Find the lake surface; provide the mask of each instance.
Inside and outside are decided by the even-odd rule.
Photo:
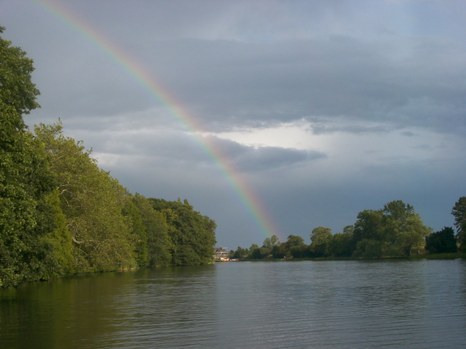
[[[451,260],[392,261],[362,262],[352,261],[254,262],[228,263],[196,268],[183,268],[130,273],[104,274],[60,280],[54,282],[28,285],[13,291],[0,290],[0,348],[265,348],[463,348],[466,341],[466,260]]]

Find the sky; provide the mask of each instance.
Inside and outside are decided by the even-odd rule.
[[[23,49],[34,62],[33,80],[41,92],[39,102],[42,107],[25,117],[28,124],[63,122],[65,134],[85,143],[99,164],[131,192],[169,200],[187,199],[198,211],[217,221],[217,245],[232,249],[260,243],[274,233],[284,242],[290,234],[302,236],[308,244],[311,230],[318,226],[329,226],[335,234],[356,221],[358,213],[365,209],[381,209],[388,201],[401,200],[414,206],[426,225],[436,231],[453,224],[451,209],[460,196],[466,196],[466,6],[463,0],[382,0],[326,1],[222,0],[54,1],[0,0],[0,25],[7,27],[2,36]]]

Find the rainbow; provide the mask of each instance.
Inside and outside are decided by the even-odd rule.
[[[264,205],[258,196],[231,162],[207,137],[203,136],[203,128],[197,119],[182,106],[174,97],[136,58],[111,41],[94,27],[61,2],[52,0],[36,0],[37,4],[68,26],[82,34],[106,54],[110,56],[113,60],[154,96],[156,100],[167,108],[173,116],[197,136],[198,143],[208,155],[216,163],[246,209],[250,214],[265,238],[274,234],[278,235],[278,231],[273,221],[267,212]]]

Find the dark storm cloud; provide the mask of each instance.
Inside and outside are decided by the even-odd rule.
[[[400,44],[391,40],[372,42],[342,37],[333,37],[326,39],[263,43],[223,42],[180,42],[175,51],[180,60],[187,59],[179,64],[187,69],[178,76],[176,72],[162,76],[162,80],[171,81],[171,86],[181,94],[183,100],[197,110],[200,117],[208,120],[218,118],[221,114],[224,122],[287,121],[318,116],[322,118],[344,118],[384,122],[397,126],[425,126],[454,132],[465,128],[466,103],[463,97],[466,93],[466,58],[465,51],[459,50],[455,45],[431,40],[418,39]],[[401,48],[403,57],[398,57]],[[191,55],[196,45],[196,53]]]
[[[402,17],[397,20],[382,18],[379,26],[345,2],[318,2],[312,5],[299,1],[292,6],[274,2],[258,2],[254,5],[242,0],[236,3],[203,1],[194,3],[176,2],[145,2],[129,8],[122,2],[102,2],[92,12],[86,2],[67,4],[72,11],[135,59],[133,63],[147,67],[148,77],[176,94],[176,98],[210,130],[226,130],[238,123],[246,124],[319,118],[331,120],[337,118],[378,121],[389,124],[393,127],[422,126],[446,132],[464,132],[466,109],[466,45],[454,35],[434,35],[427,25],[432,9],[417,13],[416,27],[405,28],[403,4],[389,6],[384,2],[377,6],[365,1],[367,12],[378,19],[381,9]],[[60,22],[49,21],[46,25],[39,25],[31,32],[22,34],[21,41],[31,48],[42,90],[41,103],[58,116],[99,117],[117,112],[147,109],[161,102],[128,71],[114,60],[111,55],[72,27],[60,28]],[[27,15],[39,13],[44,19],[47,15],[37,6],[32,9],[22,6]],[[48,37],[47,44],[38,45],[38,37]],[[401,35],[397,32],[409,30],[411,35]],[[348,132],[359,131],[349,126]],[[368,33],[360,33],[367,25]],[[382,30],[383,25],[394,30]],[[178,11],[181,5],[187,11]]]
[[[162,53],[147,58],[155,64],[152,68],[155,79],[172,91],[177,91],[177,97],[193,115],[207,125],[220,119],[222,123],[213,126],[227,128],[238,123],[249,124],[259,122],[291,121],[306,118],[312,120],[315,116],[328,119],[341,118],[384,122],[394,126],[422,126],[450,132],[463,132],[465,128],[466,102],[464,98],[466,94],[466,55],[462,54],[463,59],[449,59],[456,54],[454,47],[431,45],[431,51],[426,52],[426,48],[409,48],[409,59],[401,62],[390,56],[398,49],[392,45],[362,43],[345,37],[325,40],[289,42],[268,44],[260,43],[181,41],[169,46],[158,44],[154,50]],[[70,74],[65,86],[60,82],[49,88],[58,92],[53,96],[64,104],[61,110],[87,115],[104,114],[148,106],[154,98],[149,91],[145,90],[117,67],[108,68],[105,59],[87,59],[88,64],[71,72],[60,72],[59,76]],[[348,127],[349,132],[358,130]],[[168,66],[168,57],[173,57]]]

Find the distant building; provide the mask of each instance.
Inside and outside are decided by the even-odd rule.
[[[230,261],[229,254],[229,252],[225,249],[221,247],[219,247],[215,249],[214,260],[217,262],[226,262]]]

